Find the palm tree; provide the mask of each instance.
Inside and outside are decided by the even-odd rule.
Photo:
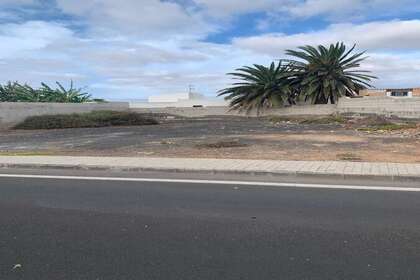
[[[282,106],[286,104],[293,104],[296,91],[291,85],[289,81],[293,76],[293,71],[290,64],[280,60],[277,66],[274,62],[268,67],[255,64],[251,67],[245,66],[236,70],[234,73],[228,73],[235,79],[240,80],[240,82],[234,83],[233,86],[219,91],[219,96],[225,96],[225,100],[229,100],[231,110],[245,111],[248,113],[253,110],[259,113],[261,109]]]
[[[336,103],[339,97],[346,96],[356,96],[360,90],[371,86],[369,82],[377,77],[369,75],[370,71],[355,70],[366,57],[363,56],[365,52],[352,54],[353,50],[355,49],[355,45],[350,49],[346,51],[346,46],[342,43],[331,44],[328,48],[321,46],[316,47],[308,46],[299,47],[298,50],[287,50],[286,54],[294,57],[300,60],[294,63],[294,71],[298,72],[294,81],[300,87],[300,95],[303,99],[308,100],[315,104]]]

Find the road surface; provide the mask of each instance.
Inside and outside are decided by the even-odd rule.
[[[52,178],[26,177],[0,177],[0,279],[40,279],[103,280],[154,279],[158,280],[257,279],[420,279],[420,193],[396,189],[390,190],[303,188],[230,183],[167,181],[132,181],[53,177]]]

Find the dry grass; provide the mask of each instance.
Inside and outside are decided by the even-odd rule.
[[[208,143],[198,144],[195,146],[196,148],[205,149],[212,149],[231,148],[235,148],[246,147],[249,145],[240,142],[236,140],[230,140],[228,141],[220,141],[212,143]]]
[[[286,122],[302,124],[318,124],[322,125],[337,124],[342,124],[346,122],[346,118],[341,115],[336,114],[338,115],[320,116],[315,117],[313,116],[273,116],[269,117],[269,121],[273,123],[284,123]]]
[[[29,117],[22,122],[15,126],[15,129],[24,129],[28,130],[39,129],[53,129],[76,128],[102,127],[113,126],[126,126],[149,125],[154,125],[159,123],[157,120],[147,115],[131,112],[103,111],[94,111],[89,113],[73,114],[61,115],[63,114],[51,115],[46,115]]]
[[[388,124],[376,125],[372,126],[359,128],[357,129],[358,131],[373,132],[378,132],[382,131],[386,132],[400,130],[413,129],[417,128],[417,124],[413,123],[400,123],[402,124],[395,123],[392,123]]]
[[[361,161],[362,159],[361,157],[355,154],[349,152],[347,153],[337,154],[337,158],[338,160],[347,161]]]
[[[56,153],[52,151],[0,151],[0,156],[48,156],[55,155]]]

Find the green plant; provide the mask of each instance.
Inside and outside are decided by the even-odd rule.
[[[230,106],[232,110],[244,111],[249,112],[256,109],[257,113],[262,109],[290,105],[294,105],[300,100],[317,104],[336,103],[341,96],[356,96],[360,90],[372,86],[368,83],[377,77],[371,76],[369,71],[358,70],[361,62],[365,60],[364,53],[353,53],[355,45],[348,50],[343,43],[336,43],[328,47],[322,46],[315,47],[311,46],[300,47],[296,50],[287,50],[286,54],[292,57],[296,60],[280,60],[277,66],[274,62],[268,67],[257,65],[251,67],[245,66],[232,73],[227,74],[240,81],[230,87],[219,91],[219,96],[225,96],[225,99],[230,101]]]
[[[3,102],[38,102],[42,99],[40,91],[34,89],[26,84],[20,84],[17,82],[13,82],[13,83],[9,81],[6,85],[0,85],[0,101]]]
[[[359,128],[356,130],[361,131],[369,132],[388,131],[392,131],[408,129],[412,129],[417,127],[417,124],[413,123],[391,123],[387,124],[377,125],[366,127]]]
[[[316,104],[336,103],[339,97],[346,96],[355,96],[361,90],[371,86],[369,82],[377,77],[369,75],[369,71],[355,70],[366,57],[363,56],[364,52],[353,54],[356,44],[348,51],[343,43],[337,43],[331,44],[328,48],[321,45],[316,48],[312,46],[307,46],[299,47],[298,50],[287,50],[285,54],[295,57],[301,61],[294,64],[295,70],[298,74],[294,82],[299,84],[300,96],[304,99]]]
[[[88,113],[74,114],[63,115],[65,114],[51,115],[46,115],[29,117],[19,124],[15,126],[15,129],[52,129],[75,128],[96,127],[119,126],[151,125],[159,124],[157,120],[149,116],[133,112],[102,111],[96,111]]]
[[[246,66],[238,69],[233,73],[229,73],[234,79],[241,80],[233,84],[233,86],[219,91],[219,96],[225,96],[225,99],[230,101],[230,106],[232,110],[244,111],[249,112],[255,109],[257,113],[264,108],[278,107],[287,104],[293,104],[295,91],[289,81],[291,78],[291,65],[280,62],[276,65],[274,62],[268,67],[255,64],[251,67]]]
[[[9,82],[5,85],[0,85],[0,102],[45,102],[68,103],[83,103],[92,101],[91,96],[80,88],[75,88],[72,81],[69,89],[64,88],[58,81],[56,83],[58,87],[54,89],[42,82],[40,88],[34,88],[26,84],[21,84],[17,82]]]

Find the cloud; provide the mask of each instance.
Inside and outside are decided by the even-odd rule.
[[[355,18],[372,17],[376,17],[391,14],[397,14],[409,11],[412,12],[420,10],[420,3],[416,0],[401,0],[397,1],[391,0],[354,0],[350,1],[346,0],[308,0],[304,1],[295,1],[294,5],[290,5],[288,8],[290,14],[295,17],[305,18],[320,15],[327,15],[331,20],[338,21],[348,21],[350,16]]]
[[[185,91],[189,84],[193,84],[204,93],[214,95],[217,90],[230,82],[224,74],[234,68],[257,61],[262,61],[263,55],[257,55],[245,50],[238,50],[229,45],[225,45],[201,42],[194,40],[160,40],[156,39],[142,40],[129,35],[115,38],[97,37],[86,37],[73,31],[69,26],[54,22],[31,21],[18,24],[8,24],[0,25],[0,38],[5,44],[0,45],[0,70],[3,74],[0,82],[5,82],[9,80],[17,80],[37,85],[42,81],[52,84],[57,80],[66,84],[72,79],[76,81],[78,85],[91,85],[92,93],[109,98],[122,98],[130,96],[144,97],[153,93],[164,92]]]
[[[252,50],[259,53],[268,54],[274,56],[282,56],[284,50],[308,44],[313,45],[328,44],[340,41],[344,42],[349,45],[356,43],[359,48],[370,50],[415,50],[420,48],[420,20],[412,20],[406,21],[395,20],[384,22],[372,22],[361,24],[334,24],[322,30],[313,32],[293,34],[289,35],[280,33],[265,34],[257,36],[233,38],[233,44],[238,47]]]
[[[285,49],[292,49],[304,45],[325,45],[339,41],[343,41],[348,45],[357,44],[359,50],[367,50],[369,58],[362,66],[371,71],[380,78],[375,84],[377,87],[386,87],[399,86],[397,87],[419,86],[418,77],[420,70],[420,20],[411,20],[405,21],[395,20],[386,22],[373,22],[362,24],[334,24],[320,31],[287,35],[288,34],[266,34],[258,36],[239,38],[235,38],[232,43],[236,47],[244,49],[251,50],[256,53],[268,55],[274,59],[283,57]]]
[[[59,24],[42,22],[40,21],[32,21],[30,22],[26,22],[22,24],[17,24],[13,23],[0,25],[0,41],[2,42],[0,45],[0,58],[9,58],[18,56],[23,57],[30,51],[34,51],[43,49],[47,47],[51,44],[60,40],[69,40],[73,35],[72,31]]]
[[[82,0],[57,0],[57,6],[64,12],[73,15],[81,17],[89,22],[89,29],[94,32],[102,35],[119,34],[132,34],[144,36],[148,38],[186,37],[203,37],[216,28],[205,21],[199,13],[191,13],[183,6],[175,2],[155,0],[125,0],[121,1],[109,0],[92,0],[88,1]]]
[[[379,88],[384,88],[395,87],[399,88],[414,87],[420,87],[419,75],[420,71],[420,52],[415,53],[405,54],[374,53],[370,53],[368,60],[363,64],[364,68],[373,72],[380,79],[375,81],[374,80],[374,85]]]
[[[25,5],[34,4],[35,2],[35,0],[0,0],[0,5],[6,5],[10,4],[19,5]]]
[[[1,82],[16,80],[37,85],[42,81],[52,84],[57,80],[66,84],[72,79],[80,86],[89,85],[89,91],[99,97],[112,98],[142,98],[152,94],[185,91],[189,84],[194,84],[198,90],[211,96],[231,82],[225,74],[241,66],[255,63],[268,64],[274,59],[282,57],[285,49],[305,44],[324,44],[341,40],[349,44],[358,43],[359,49],[368,49],[370,57],[363,66],[375,72],[381,79],[377,86],[414,86],[418,79],[420,60],[420,20],[397,20],[360,23],[336,23],[316,31],[292,34],[260,32],[258,36],[233,38],[231,43],[219,44],[205,41],[206,35],[230,28],[232,17],[255,13],[266,13],[268,18],[283,15],[293,24],[300,17],[311,17],[317,14],[333,14],[335,10],[345,8],[349,1],[336,0],[332,5],[320,0],[303,1],[289,0],[222,1],[218,0],[93,0],[89,1],[75,0],[56,0],[57,6],[51,5],[45,13],[42,8],[46,1],[28,0],[0,0],[0,7],[7,5],[19,10],[19,20],[13,19],[15,9],[3,9],[7,13],[0,22],[0,60]],[[36,5],[36,14],[27,9],[19,9],[25,5]],[[389,0],[367,0],[372,6],[374,2],[383,4]]]
[[[234,0],[228,0],[230,1],[222,0],[193,0],[197,5],[205,9],[208,14],[215,16],[229,16],[247,13],[263,12],[272,10],[282,6],[286,0],[256,0],[252,1]]]

